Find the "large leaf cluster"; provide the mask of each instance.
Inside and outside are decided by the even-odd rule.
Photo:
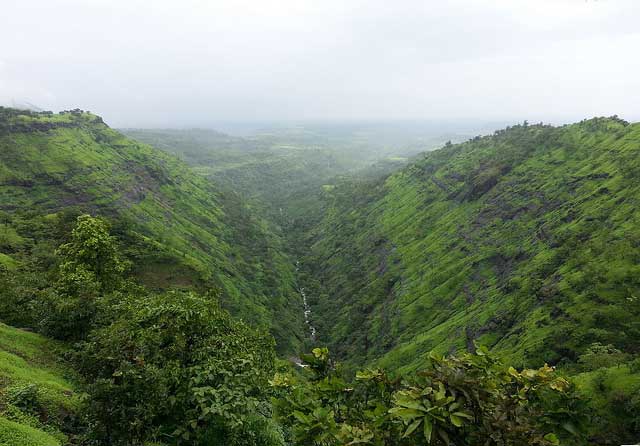
[[[400,379],[390,379],[383,370],[369,370],[357,373],[354,381],[348,382],[341,378],[339,370],[331,364],[326,349],[314,349],[312,356],[305,356],[309,378],[305,381],[277,374],[272,383],[281,394],[275,400],[277,414],[280,420],[291,429],[292,442],[297,445],[346,445],[407,446],[428,444],[439,445],[543,445],[580,444],[585,405],[575,395],[571,384],[546,365],[539,369],[516,370],[503,364],[482,347],[478,347],[477,352],[448,358],[431,354],[428,368]]]

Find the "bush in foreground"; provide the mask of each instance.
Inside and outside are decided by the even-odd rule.
[[[382,446],[441,445],[537,445],[582,444],[581,428],[585,410],[583,402],[577,397],[571,384],[546,365],[538,370],[527,369],[520,371],[502,364],[483,347],[479,347],[476,353],[447,358],[431,354],[429,368],[402,379],[391,379],[381,370],[369,370],[357,373],[354,381],[346,382],[330,359],[326,349],[315,349],[311,355],[304,355],[309,376],[308,381],[285,375],[277,375],[272,382],[280,394],[274,401],[278,419],[291,431],[291,442],[297,445],[352,445],[356,444]]]

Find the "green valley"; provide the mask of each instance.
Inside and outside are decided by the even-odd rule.
[[[565,126],[520,124],[483,136],[418,154],[401,144],[374,148],[365,156],[361,138],[332,130],[332,139],[299,129],[242,137],[201,130],[112,130],[96,115],[76,110],[56,114],[1,108],[0,117],[0,311],[1,372],[0,383],[0,444],[68,445],[334,445],[367,444],[375,446],[454,445],[606,445],[633,441],[640,431],[640,231],[640,126],[617,118],[596,118]]]
[[[0,446],[640,446],[640,110],[633,92],[640,91],[640,0],[406,0],[398,2],[379,0],[159,0],[23,0],[2,2],[0,69]]]

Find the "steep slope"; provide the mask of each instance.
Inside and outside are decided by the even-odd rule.
[[[325,191],[325,217],[309,236],[310,252],[303,265],[320,341],[330,344],[342,357],[357,362],[377,362],[392,368],[418,368],[428,351],[472,348],[476,339],[507,355],[517,364],[573,363],[593,344],[611,344],[624,353],[637,353],[640,342],[640,160],[640,124],[631,125],[617,118],[599,118],[564,127],[522,125],[426,154],[423,158],[383,181],[371,183],[345,182]]]
[[[171,286],[219,288],[224,305],[253,324],[270,326],[283,351],[293,350],[300,341],[302,331],[301,302],[295,290],[294,264],[281,251],[282,241],[231,191],[223,191],[192,171],[182,162],[170,155],[129,139],[105,125],[99,117],[78,110],[56,114],[0,109],[0,240],[1,264],[13,269],[34,250],[51,250],[57,233],[56,226],[71,220],[67,215],[88,212],[109,217],[133,262],[136,275],[150,287],[166,288]]]

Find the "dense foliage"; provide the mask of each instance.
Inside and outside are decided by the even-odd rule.
[[[584,421],[584,405],[575,394],[571,384],[546,365],[539,369],[518,371],[499,362],[482,346],[476,353],[449,358],[431,355],[428,368],[403,379],[390,379],[382,369],[371,369],[357,373],[353,382],[345,382],[329,359],[327,349],[318,348],[303,358],[308,361],[309,381],[277,374],[272,383],[281,393],[276,400],[277,417],[290,429],[295,445],[365,445],[390,446],[430,444],[439,445],[548,445],[565,444],[583,444],[580,426]]]
[[[76,341],[70,356],[87,395],[83,409],[87,425],[72,432],[85,438],[87,444],[134,445],[150,441],[169,444],[282,444],[282,438],[270,417],[268,380],[273,376],[275,355],[273,338],[267,333],[251,328],[219,307],[215,295],[201,296],[189,291],[151,292],[124,276],[126,265],[119,252],[117,239],[110,234],[105,221],[82,214],[72,231],[70,241],[57,249],[58,264],[52,285],[32,292],[29,302],[11,301],[23,311],[32,311],[30,324],[57,339]],[[27,383],[25,387],[9,387],[10,397],[16,407],[26,414],[37,412],[41,405],[35,381]],[[246,433],[246,424],[252,425],[251,431]]]
[[[103,444],[134,445],[149,440],[189,444],[210,444],[215,439],[231,444],[243,444],[241,428],[246,417],[261,418],[266,422],[270,414],[266,405],[268,381],[274,370],[274,351],[270,336],[252,330],[212,304],[211,300],[190,293],[174,292],[166,294],[125,299],[113,308],[114,320],[111,324],[93,331],[80,347],[78,370],[89,383],[89,412],[96,425],[91,435]],[[256,436],[265,434],[255,431]]]

